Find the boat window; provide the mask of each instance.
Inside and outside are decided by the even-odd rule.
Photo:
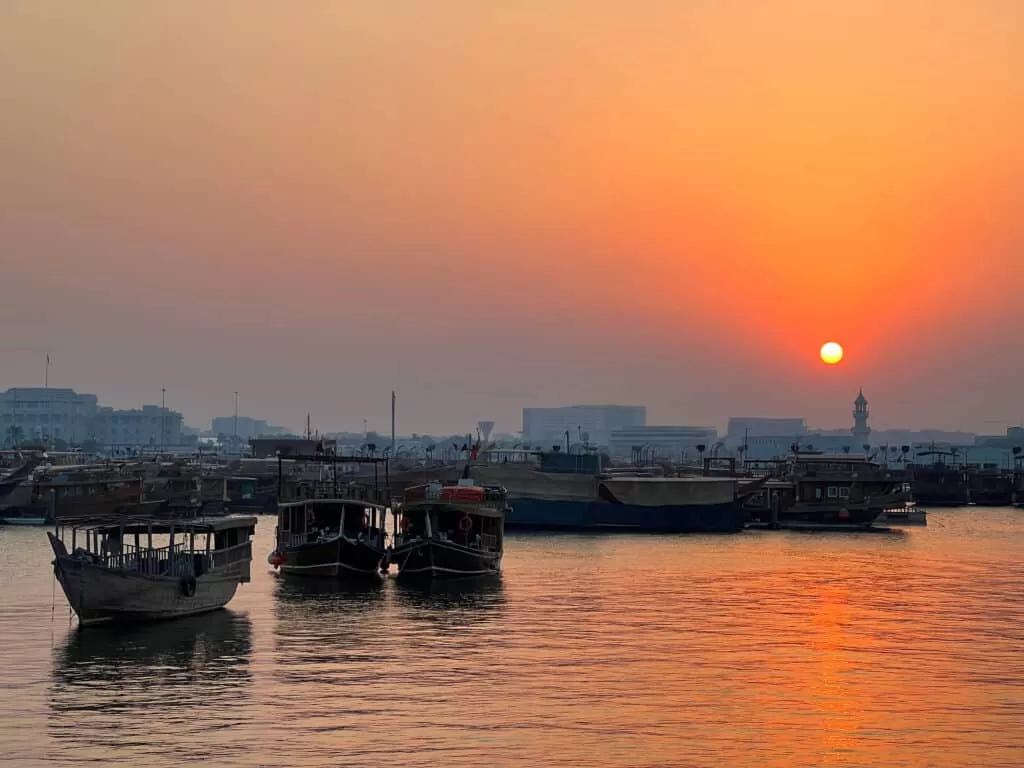
[[[846,487],[839,488],[839,498],[845,499],[849,498],[849,493],[850,489]]]
[[[823,489],[820,487],[816,487],[815,490],[815,499],[820,501],[823,497]]]
[[[838,494],[838,489],[835,487],[828,487],[828,498],[837,498]]]

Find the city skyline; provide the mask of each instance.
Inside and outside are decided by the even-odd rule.
[[[833,435],[849,431],[854,423],[848,406],[847,423],[816,424],[802,416],[790,414],[730,414],[722,424],[706,422],[653,420],[645,415],[640,419],[649,426],[678,427],[716,430],[720,437],[732,433],[733,422],[751,419],[758,421],[803,422],[802,432]],[[985,429],[975,430],[931,424],[915,425],[877,421],[872,406],[870,432],[942,432],[950,434],[961,433],[972,436],[998,436],[1022,424],[1010,422],[988,423]],[[141,413],[147,409],[161,409],[159,404],[136,400],[135,404],[124,407],[118,403],[111,403],[104,396],[71,387],[52,385],[48,387],[11,387],[0,390],[0,397],[14,390],[68,392],[97,401],[94,407],[100,411]],[[181,419],[179,428],[206,433],[233,434],[235,413],[220,412],[203,421],[176,407],[169,400],[166,404],[167,412]],[[526,412],[581,408],[619,408],[638,409],[646,414],[647,406],[563,404],[543,406],[527,406],[519,408],[520,420],[511,424],[495,423],[494,434],[524,434]],[[310,413],[310,427],[320,434],[346,433],[357,434],[367,431],[390,434],[390,412],[387,423],[377,423],[367,419],[359,419],[360,424],[326,424],[317,422]],[[279,425],[257,413],[252,413],[239,409],[237,419],[251,429],[253,424],[261,424],[268,428],[267,434],[279,434],[282,429],[294,434],[304,434],[306,429],[305,417],[300,425],[286,422]],[[407,428],[396,418],[398,434],[448,435],[474,432],[479,419],[467,417],[463,427],[449,425],[433,431]],[[161,388],[160,395],[166,399],[167,391]],[[852,398],[848,405],[853,406],[857,398]],[[240,393],[232,391],[232,399]],[[220,421],[220,430],[215,424]]]
[[[643,402],[654,423],[723,425],[731,413],[802,414],[814,425],[844,425],[851,391],[869,391],[878,425],[930,424],[981,432],[992,422],[1020,422],[1019,286],[1024,282],[1024,147],[1017,136],[1024,119],[1024,5],[1006,0],[867,0],[692,3],[653,0],[641,14],[609,0],[503,4],[444,2],[432,6],[320,3],[302,12],[271,2],[62,4],[12,0],[0,6],[0,43],[13,63],[0,73],[5,118],[0,134],[0,223],[5,239],[0,301],[5,386],[37,386],[51,354],[50,381],[100,393],[111,403],[159,402],[160,389],[193,421],[231,413],[236,390],[247,413],[294,426],[310,411],[323,426],[389,425],[390,390],[399,391],[400,423],[409,431],[434,432],[481,417],[514,426],[522,406],[580,402]],[[844,346],[843,362],[824,366],[818,352],[827,340]]]

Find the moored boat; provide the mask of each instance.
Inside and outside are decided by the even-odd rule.
[[[931,507],[941,506],[946,507],[966,506],[970,501],[968,486],[963,468],[956,463],[957,453],[953,450],[947,451],[935,449],[917,452],[918,457],[927,460],[907,465],[914,499],[918,502]]]
[[[797,452],[779,468],[777,477],[768,481],[750,497],[747,505],[751,527],[838,530],[859,530],[870,528],[888,509],[901,509],[909,499],[901,473],[875,464],[864,455]]]
[[[644,533],[725,533],[742,531],[746,520],[740,483],[735,477],[655,477],[634,467],[618,471],[606,469],[602,456],[590,454],[577,455],[555,452],[492,452],[484,452],[485,463],[473,467],[473,476],[486,485],[500,485],[508,489],[510,510],[506,522],[508,530],[611,531]]]
[[[455,485],[430,484],[408,488],[396,516],[397,528],[391,558],[397,565],[399,578],[405,580],[425,580],[480,576],[499,573],[503,551],[504,529],[508,492],[502,487],[474,485],[470,479],[462,479]]]
[[[49,525],[62,518],[74,519],[103,516],[121,511],[144,514],[161,505],[159,501],[146,502],[142,481],[127,465],[113,464],[51,467],[38,467],[0,498],[0,523],[11,525]]]
[[[326,499],[308,499],[280,504],[276,534],[277,547],[268,555],[268,562],[283,574],[330,578],[377,577],[386,557],[386,507],[357,500],[330,498]]]
[[[257,519],[246,515],[176,521],[121,517],[60,522],[55,533],[46,532],[55,556],[53,563],[55,575],[82,626],[101,623],[133,623],[174,618],[208,612],[225,606],[233,597],[239,584],[250,581],[251,541]]]

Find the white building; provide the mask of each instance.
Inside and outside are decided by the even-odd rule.
[[[181,441],[182,414],[157,406],[148,405],[136,410],[120,410],[99,406],[97,396],[63,388],[12,388],[0,394],[0,444],[35,440],[50,441],[62,440],[75,445],[92,439],[104,446],[152,446],[171,445]]]
[[[0,443],[12,443],[26,440],[57,439],[73,442],[88,439],[98,411],[98,402],[95,395],[77,393],[70,389],[37,387],[33,388],[12,388],[0,393]]]
[[[646,423],[646,408],[642,406],[608,405],[577,405],[554,408],[523,408],[523,440],[526,444],[535,445],[547,449],[555,445],[565,446],[568,431],[570,444],[586,441],[602,447],[609,445],[611,432],[617,428],[630,427],[643,427]]]
[[[621,459],[629,459],[634,455],[634,451],[640,451],[656,459],[679,461],[685,453],[695,458],[697,445],[704,445],[706,449],[705,455],[710,455],[709,451],[714,447],[718,440],[717,430],[711,427],[677,426],[640,426],[638,427],[620,427],[612,430],[610,434],[609,453],[612,458]]]

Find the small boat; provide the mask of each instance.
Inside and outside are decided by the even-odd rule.
[[[386,507],[358,500],[329,498],[325,499],[309,499],[279,504],[276,544],[267,561],[283,574],[333,578],[360,577],[377,577],[387,553],[385,528]]]
[[[256,517],[236,516],[182,520],[162,520],[111,516],[105,519],[60,521],[56,533],[46,532],[54,553],[53,571],[82,627],[102,623],[134,623],[193,615],[222,608],[233,598],[239,584],[250,581],[252,536],[256,525]]]
[[[396,532],[391,558],[398,565],[398,578],[427,580],[458,577],[481,576],[500,572],[503,547],[504,524],[507,511],[507,491],[499,486],[478,486],[468,479],[460,479],[457,485],[429,484],[408,488],[396,516]]]
[[[920,507],[914,502],[908,502],[903,505],[887,509],[876,520],[876,524],[900,527],[905,526],[927,526],[927,511]]]

